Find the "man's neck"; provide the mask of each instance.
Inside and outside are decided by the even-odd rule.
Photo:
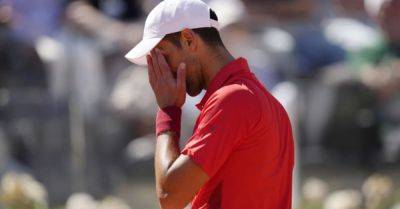
[[[210,84],[213,79],[221,69],[231,62],[235,60],[235,58],[224,48],[214,55],[209,56],[207,60],[205,58],[206,62],[202,63],[202,71],[203,75],[204,89],[208,89],[209,84]]]

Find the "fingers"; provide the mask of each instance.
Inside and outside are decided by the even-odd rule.
[[[178,68],[177,73],[177,86],[178,92],[186,94],[186,65],[185,63],[181,63]]]
[[[174,105],[181,107],[185,101],[186,95],[186,65],[183,63],[180,64],[177,70],[177,79],[175,80],[170,67],[161,51],[155,48],[147,57],[149,80],[156,97],[158,105],[162,107]]]
[[[153,86],[155,81],[156,81],[157,77],[156,79],[153,65],[152,57],[149,55],[146,56],[148,67],[148,73],[149,81],[151,85],[152,86]]]
[[[162,76],[168,80],[171,81],[173,81],[173,78],[172,73],[168,64],[164,56],[159,49],[155,49],[155,50],[157,57],[158,65],[159,65]]]
[[[155,76],[157,79],[158,80],[162,78],[162,73],[160,69],[160,66],[159,65],[156,51],[154,49],[150,52],[151,54],[152,62],[155,75]]]

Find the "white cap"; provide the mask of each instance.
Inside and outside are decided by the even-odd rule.
[[[140,65],[147,65],[146,57],[155,46],[168,34],[179,32],[187,28],[188,29],[211,27],[219,28],[219,23],[211,18],[211,9],[207,4],[200,0],[164,0],[155,7],[149,14],[146,20],[144,29],[143,40],[125,55],[125,58],[134,63]]]

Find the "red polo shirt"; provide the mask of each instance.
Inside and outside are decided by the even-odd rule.
[[[211,82],[203,99],[197,106],[201,111],[195,125],[193,135],[188,141],[181,153],[189,157],[207,173],[210,179],[199,191],[192,202],[192,209],[291,209],[292,173],[294,162],[294,144],[290,122],[287,114],[281,104],[265,89],[251,72],[245,59],[240,58],[224,66]]]

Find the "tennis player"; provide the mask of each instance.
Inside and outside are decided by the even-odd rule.
[[[164,0],[151,11],[146,20],[143,40],[125,56],[128,60],[140,65],[148,65],[149,81],[154,92],[159,108],[156,119],[156,132],[157,140],[155,158],[156,189],[161,209],[183,209],[190,203],[192,209],[291,209],[292,189],[292,174],[294,163],[294,145],[290,122],[287,114],[281,105],[260,83],[251,71],[245,58],[235,59],[224,46],[218,31],[218,17],[204,2],[197,0]],[[181,151],[179,147],[181,115],[181,108],[185,102],[186,92],[191,96],[197,96],[204,88],[207,92],[200,103],[196,105],[200,114],[195,124],[193,134]]]

